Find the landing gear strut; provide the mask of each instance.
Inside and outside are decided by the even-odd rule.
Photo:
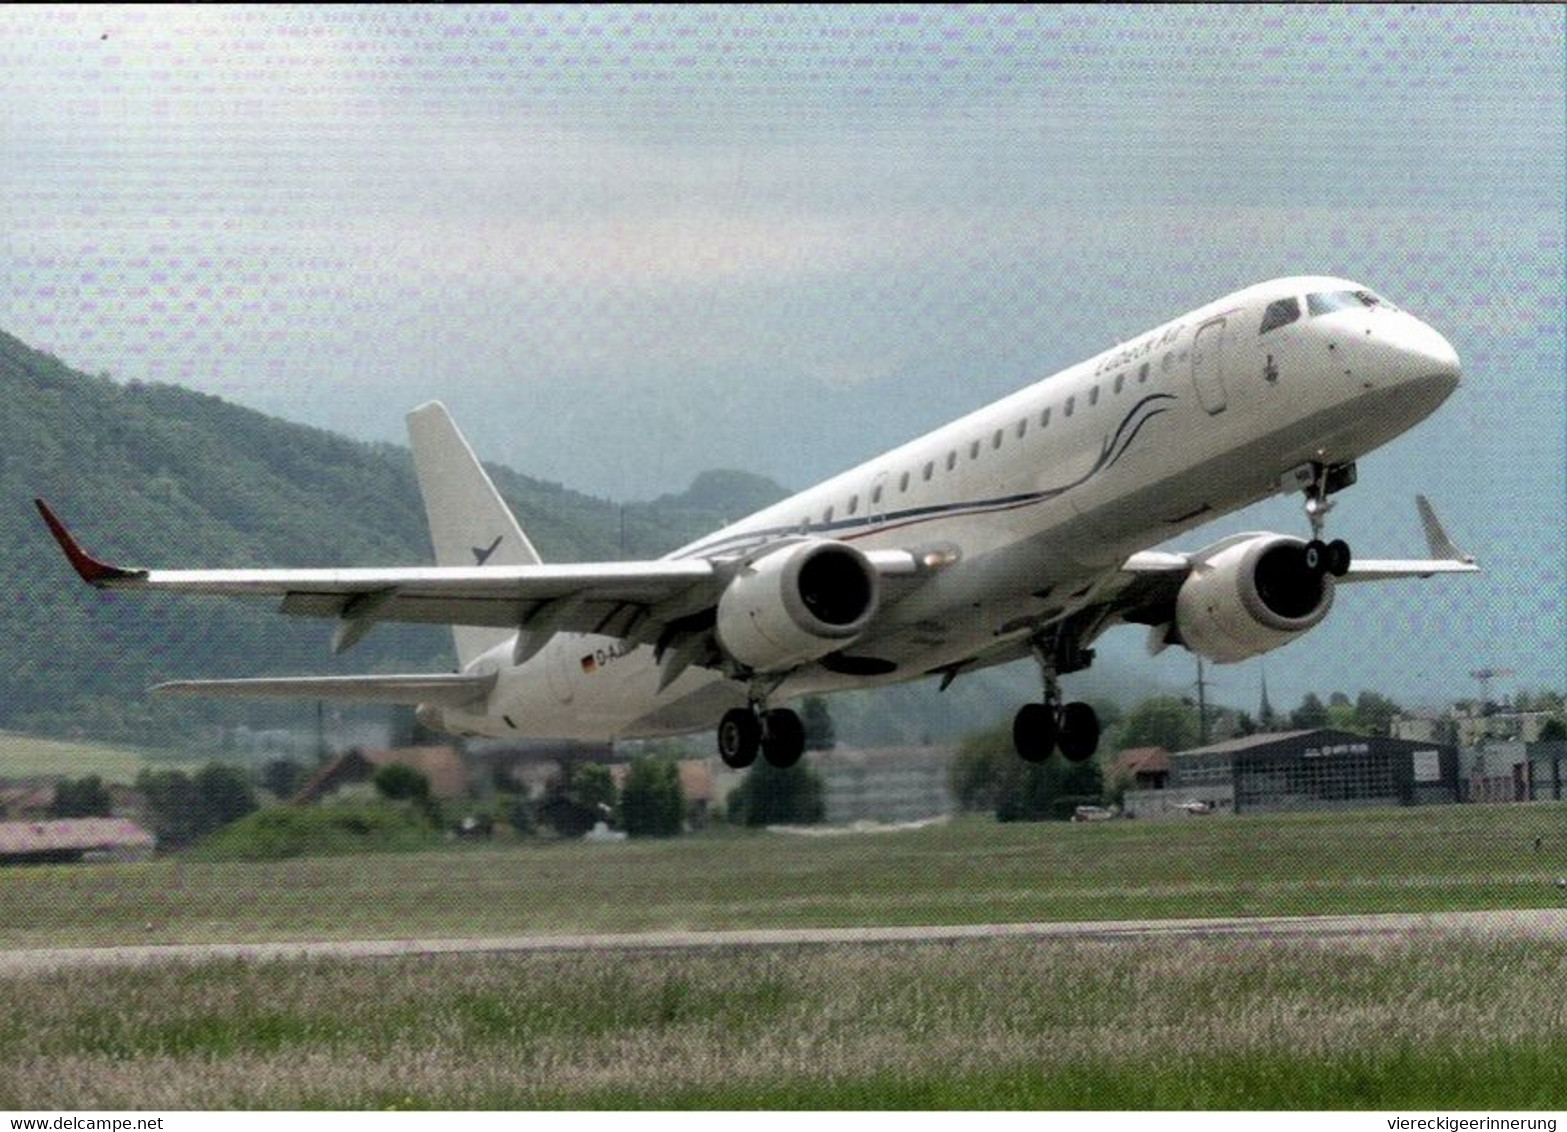
[[[753,765],[759,751],[770,764],[781,769],[795,765],[803,755],[805,742],[805,728],[797,713],[789,709],[767,709],[765,696],[752,698],[750,706],[729,710],[722,718],[717,731],[718,752],[725,765],[733,769],[742,769]]]
[[[1093,707],[1080,701],[1062,704],[1057,665],[1053,652],[1036,643],[1035,654],[1040,664],[1044,685],[1043,703],[1025,704],[1016,714],[1013,727],[1014,748],[1026,762],[1043,763],[1057,747],[1064,757],[1073,762],[1083,762],[1095,753],[1100,736],[1100,725]],[[1087,658],[1080,665],[1086,668]]]
[[[1330,467],[1322,464],[1311,464],[1311,481],[1305,487],[1305,510],[1314,535],[1304,548],[1304,565],[1314,573],[1326,573],[1338,577],[1344,576],[1350,569],[1352,558],[1350,547],[1342,538],[1324,542],[1322,538],[1327,513],[1335,506],[1329,495],[1354,482],[1355,472],[1353,464]]]

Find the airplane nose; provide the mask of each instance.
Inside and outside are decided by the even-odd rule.
[[[1411,319],[1411,324],[1403,328],[1392,341],[1398,355],[1403,382],[1441,392],[1444,396],[1457,387],[1461,378],[1461,363],[1455,349],[1443,335],[1426,324]]]
[[[1423,356],[1423,361],[1432,375],[1444,377],[1456,387],[1461,377],[1461,363],[1455,349],[1444,336],[1432,328],[1423,326],[1425,340],[1418,349]]]

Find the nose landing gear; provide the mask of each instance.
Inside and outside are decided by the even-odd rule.
[[[1341,577],[1348,573],[1352,562],[1350,546],[1340,538],[1325,543],[1322,537],[1328,512],[1335,506],[1329,495],[1355,482],[1355,464],[1332,466],[1313,463],[1310,467],[1310,480],[1305,487],[1305,510],[1314,535],[1304,548],[1304,563],[1309,571]]]

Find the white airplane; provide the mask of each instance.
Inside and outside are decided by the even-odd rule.
[[[1147,625],[1153,652],[1176,643],[1216,663],[1237,662],[1289,643],[1327,617],[1338,583],[1477,571],[1474,560],[1455,549],[1422,496],[1417,498],[1431,557],[1411,561],[1354,559],[1342,540],[1322,541],[1332,495],[1355,481],[1356,460],[1434,412],[1460,382],[1459,358],[1441,334],[1358,283],[1326,276],[1277,279],[1228,295],[653,561],[544,565],[443,407],[432,402],[408,414],[410,439],[438,565],[432,568],[148,570],[114,567],[89,556],[41,500],[43,518],[82,579],[102,589],[279,597],[283,613],[337,619],[334,650],[341,653],[381,621],[451,624],[460,671],[448,674],[183,681],[159,685],[157,692],[415,702],[426,725],[457,734],[603,740],[717,730],[719,753],[728,766],[795,763],[804,748],[801,721],[783,702],[804,695],[938,676],[943,689],[963,673],[1033,655],[1042,670],[1043,698],[1017,712],[1013,738],[1023,759],[1087,759],[1097,748],[1100,724],[1088,704],[1064,703],[1058,678],[1089,666],[1094,639],[1117,623]],[[1265,532],[1232,535],[1191,554],[1148,550],[1179,533],[1281,491],[1303,491],[1312,538]]]

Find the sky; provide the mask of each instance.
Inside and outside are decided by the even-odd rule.
[[[641,499],[681,489],[703,468],[743,467],[799,489],[1233,289],[1280,274],[1329,273],[1359,279],[1444,331],[1464,359],[1466,383],[1433,418],[1361,463],[1361,481],[1334,512],[1332,532],[1374,556],[1423,551],[1411,495],[1426,492],[1485,577],[1346,591],[1328,625],[1266,660],[1273,701],[1364,686],[1435,702],[1474,692],[1471,668],[1516,667],[1515,687],[1567,685],[1564,615],[1564,15],[1558,7],[1387,7],[1338,8],[243,8],[0,8],[0,328],[91,372],[191,386],[270,413],[367,439],[403,440],[402,413],[431,397],[446,401],[483,457],[611,499]],[[1192,547],[1236,529],[1306,530],[1294,499],[1266,504],[1187,537]],[[1146,658],[1128,630],[1101,657],[1170,686],[1191,681],[1189,657]],[[1215,670],[1221,700],[1255,703],[1259,664]]]

